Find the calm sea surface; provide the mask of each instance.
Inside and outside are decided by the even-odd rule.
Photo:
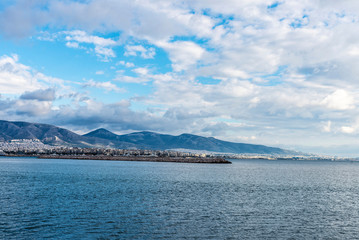
[[[45,238],[58,239],[359,239],[359,163],[339,162],[309,162],[242,160],[236,160],[230,165],[138,162],[125,162],[70,160],[53,160],[29,158],[9,158],[1,157],[0,165],[0,239],[41,239]]]

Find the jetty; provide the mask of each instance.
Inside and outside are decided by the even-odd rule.
[[[157,157],[131,156],[119,156],[97,155],[39,155],[38,158],[47,159],[65,159],[88,160],[97,160],[120,161],[132,161],[155,162],[167,162],[188,163],[195,163],[218,164],[231,164],[231,162],[223,158],[215,157]]]
[[[232,163],[223,157],[207,154],[189,153],[166,150],[156,150],[124,149],[98,148],[90,148],[58,147],[51,147],[45,148],[41,147],[31,148],[25,148],[22,146],[16,146],[14,147],[0,148],[0,156],[15,157],[35,157],[43,159],[64,159],[87,160],[97,160],[120,161],[134,161],[157,162],[168,162],[191,163],[199,163],[222,164],[229,164]]]

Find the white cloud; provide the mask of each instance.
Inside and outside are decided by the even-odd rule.
[[[179,71],[186,70],[192,66],[193,68],[203,56],[205,52],[205,49],[204,49],[197,44],[193,42],[189,41],[183,41],[167,42],[161,41],[163,42],[157,42],[157,45],[166,50],[169,54],[170,59],[172,63],[172,67],[174,71],[178,72]]]
[[[3,94],[20,94],[25,91],[32,91],[36,90],[40,88],[46,88],[46,85],[38,78],[36,73],[29,67],[20,63],[19,63],[17,55],[9,56],[3,55],[5,56],[0,57],[0,92]]]
[[[353,119],[352,119],[350,123],[346,123],[346,124],[341,126],[339,130],[339,132],[346,134],[357,136],[357,135],[359,132],[359,119],[358,115]]]
[[[357,94],[359,70],[358,30],[359,1],[280,1],[278,6],[267,7],[276,2],[267,0],[189,1],[152,1],[148,0],[130,1],[97,0],[89,1],[54,1],[45,2],[46,7],[34,10],[22,1],[0,12],[0,29],[7,35],[24,36],[43,24],[55,32],[57,27],[81,30],[61,32],[68,47],[90,50],[105,60],[116,57],[115,46],[124,46],[125,56],[138,56],[145,59],[151,59],[151,64],[164,64],[153,58],[162,58],[162,49],[168,54],[173,71],[156,74],[149,73],[147,68],[135,67],[134,63],[122,61],[118,64],[131,69],[138,77],[125,75],[128,69],[117,73],[114,81],[146,84],[152,80],[152,94],[137,101],[149,109],[146,113],[154,113],[162,117],[161,123],[193,132],[203,133],[205,129],[224,138],[235,139],[236,133],[250,141],[252,136],[256,136],[256,141],[264,143],[283,142],[289,144],[304,142],[309,145],[319,141],[327,143],[336,141],[338,136],[347,135],[356,136],[358,130],[355,119],[359,117]],[[33,72],[29,67],[20,64],[11,56],[6,64],[2,58],[0,75],[1,93],[20,94],[24,91],[34,91],[38,89],[46,89],[53,80]],[[88,87],[100,87],[109,91],[117,88],[112,82],[96,82],[92,80],[84,84]],[[232,124],[213,124],[219,116],[226,116],[230,119],[243,123],[240,130]],[[99,33],[120,33],[119,41],[95,35]],[[213,84],[201,84],[200,77],[221,80]],[[95,108],[108,108],[100,104],[88,103]],[[59,35],[54,38],[47,36],[42,39],[59,40]],[[147,65],[156,70],[162,67]],[[342,142],[353,140],[343,137]]]
[[[67,47],[72,48],[79,48],[80,47],[78,42],[67,42],[66,45]]]
[[[37,116],[42,116],[48,114],[51,110],[52,106],[52,102],[50,101],[46,101],[28,100],[18,100],[14,106],[12,108],[16,109],[16,113],[20,115]]]
[[[82,86],[85,87],[101,88],[104,89],[109,92],[110,91],[120,92],[124,92],[125,90],[121,88],[120,88],[114,84],[109,81],[105,82],[98,82],[91,79],[83,83]]]
[[[351,94],[344,90],[340,89],[339,89],[325,98],[322,103],[327,107],[331,109],[340,110],[347,110],[355,108],[354,99],[354,98]]]
[[[143,76],[148,75],[149,71],[147,68],[136,68],[132,70],[134,72],[138,74],[139,75],[145,75]]]
[[[109,58],[113,58],[117,56],[111,47],[115,46],[117,44],[114,40],[106,38],[98,37],[99,36],[90,35],[84,31],[79,30],[76,30],[72,31],[65,31],[61,33],[65,35],[66,35],[65,40],[67,41],[66,46],[72,48],[79,48],[86,49],[85,45],[84,47],[79,44],[90,44],[94,45],[94,50],[96,54],[100,57],[102,57],[106,62]]]
[[[353,127],[347,126],[343,126],[342,128],[341,126],[341,131],[344,133],[351,134],[355,132],[353,131],[357,130]]]
[[[224,76],[232,78],[237,78],[248,79],[250,76],[246,73],[240,70],[233,68],[225,67],[224,66],[221,70],[224,75]]]
[[[37,39],[41,41],[45,41],[54,42],[56,40],[58,40],[58,35],[57,33],[51,34],[50,32],[46,31],[40,31],[38,37],[37,35]]]
[[[96,46],[95,48],[95,52],[96,52],[98,56],[103,56],[105,61],[108,61],[108,58],[112,58],[117,56],[116,55],[112,49],[110,48],[108,48],[100,46]]]
[[[116,64],[121,65],[122,65],[128,68],[134,67],[135,66],[134,63],[130,62],[122,61],[120,61]]]
[[[145,84],[150,81],[152,80],[155,75],[150,74],[148,69],[144,67],[140,68],[136,68],[131,71],[137,74],[137,77],[129,76],[125,75],[123,71],[117,71],[116,77],[113,79],[114,81],[130,83],[136,83]]]
[[[359,46],[351,46],[350,48],[349,46],[348,53],[350,55],[355,56],[359,56]]]
[[[96,36],[90,35],[84,31],[79,30],[76,30],[72,31],[66,31],[62,33],[66,35],[65,40],[69,41],[73,41],[81,43],[87,43],[92,44],[96,46],[104,46],[102,47],[114,45],[117,43],[114,40],[110,39],[108,39]]]
[[[323,132],[329,132],[327,133],[331,132],[332,128],[332,122],[330,121],[328,121],[324,123],[323,124],[322,128]]]
[[[120,73],[119,72],[113,80],[115,81],[127,83],[139,83],[143,84],[148,82],[151,80],[148,78],[143,76],[139,77],[137,77],[127,76]]]
[[[126,56],[136,56],[138,55],[145,59],[147,59],[154,58],[155,54],[156,54],[155,49],[151,47],[147,48],[141,45],[127,45],[125,48],[126,50],[124,54]]]

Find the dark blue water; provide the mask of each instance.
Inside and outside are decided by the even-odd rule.
[[[216,165],[173,163],[90,161],[68,160],[52,160],[28,158],[2,158],[0,160],[0,239],[133,239],[355,239],[359,238],[359,163],[329,162],[251,161],[235,161],[230,165]]]

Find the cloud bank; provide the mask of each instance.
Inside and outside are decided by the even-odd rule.
[[[290,0],[278,1],[263,0],[247,1],[153,1],[149,0],[129,1],[100,0],[84,1],[31,1],[19,0],[0,8],[0,34],[5,42],[15,42],[21,39],[36,39],[37,44],[57,44],[77,54],[88,54],[88,58],[96,58],[101,68],[91,69],[83,62],[83,78],[76,81],[63,80],[44,72],[20,61],[22,52],[13,52],[18,55],[1,54],[0,63],[0,77],[2,118],[19,119],[25,115],[34,120],[69,126],[76,130],[83,131],[98,127],[107,127],[116,131],[149,130],[171,133],[187,132],[216,137],[227,140],[266,144],[301,149],[311,147],[347,145],[358,146],[359,122],[358,102],[359,50],[358,39],[359,3],[355,1],[294,1]],[[84,72],[98,73],[90,79]]]

